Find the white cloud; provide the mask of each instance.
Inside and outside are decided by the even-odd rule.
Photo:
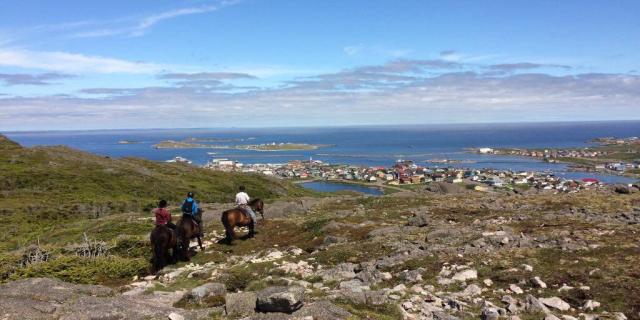
[[[126,60],[97,56],[90,56],[81,54],[64,52],[35,51],[15,49],[4,49],[0,48],[0,66],[10,67],[14,67],[71,73],[122,73],[141,74],[161,72],[164,68],[159,65],[151,63],[132,62]]]
[[[363,49],[364,51],[364,46],[362,45],[354,45],[350,46],[345,46],[343,49],[343,50],[347,55],[352,56],[356,55],[362,51]]]
[[[207,5],[196,7],[188,7],[175,9],[166,11],[136,19],[132,18],[124,18],[100,22],[95,25],[103,25],[94,29],[85,30],[73,33],[70,37],[81,38],[88,38],[99,37],[116,36],[121,35],[135,37],[141,36],[149,32],[151,28],[163,21],[185,16],[201,14],[216,11],[224,7],[236,4],[241,0],[234,0],[232,1],[223,1],[215,5]]]
[[[438,60],[393,60],[384,64],[358,67],[335,73],[325,73],[288,82],[286,86],[268,87],[236,87],[214,81],[247,76],[238,74],[216,72],[164,75],[173,79],[196,79],[189,86],[171,80],[167,86],[139,88],[92,88],[84,90],[80,96],[0,97],[0,127],[13,129],[102,128],[153,126],[179,127],[246,126],[276,126],[338,124],[353,124],[479,122],[569,120],[609,120],[634,118],[640,103],[640,76],[625,74],[577,74],[570,70],[564,75],[524,72],[505,73],[485,72],[491,65],[470,67],[463,64]],[[449,70],[435,74],[421,71],[433,68]],[[195,117],[175,119],[177,113],[190,113]],[[532,65],[525,62],[517,65],[501,65],[512,68]]]

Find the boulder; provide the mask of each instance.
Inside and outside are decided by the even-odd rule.
[[[541,313],[549,313],[549,309],[539,300],[530,294],[526,296],[524,306],[525,306],[525,310],[532,313],[540,312]]]
[[[416,270],[411,270],[403,272],[400,274],[400,278],[406,281],[406,282],[413,283],[419,282],[423,281],[422,274],[425,270],[424,268],[420,268]]]
[[[357,279],[353,279],[345,281],[344,281],[339,284],[339,288],[344,291],[361,292],[366,290],[370,290],[370,287],[364,284],[361,280]]]
[[[297,318],[311,317],[315,320],[340,320],[349,318],[351,315],[349,312],[339,307],[328,301],[324,300],[305,305],[297,311],[292,314]]]
[[[281,312],[290,313],[302,307],[304,298],[305,288],[298,286],[273,286],[262,290],[257,293],[257,310],[264,312]]]
[[[102,286],[73,284],[54,279],[42,278],[33,278],[10,282],[0,285],[0,318],[13,319],[49,319],[72,320],[95,319],[166,319],[172,313],[189,318],[194,318],[194,312],[175,308],[163,301],[155,299],[155,295],[143,296],[137,296],[134,300],[130,296],[116,295],[112,289]]]
[[[186,298],[195,302],[200,302],[206,298],[214,296],[220,296],[226,294],[226,288],[224,284],[218,283],[207,283],[192,289],[187,295]]]
[[[531,279],[530,278],[530,283],[533,287],[540,288],[547,288],[547,287],[546,283],[542,281],[539,277],[538,278],[537,276]]]
[[[240,293],[230,293],[226,294],[225,301],[225,308],[227,316],[238,317],[247,316],[253,314],[256,308],[256,294],[253,292],[244,292]]]
[[[418,212],[420,213],[416,213],[411,217],[409,218],[407,224],[408,226],[423,227],[429,225],[430,220],[428,214],[423,212]]]
[[[585,301],[582,307],[582,309],[592,311],[597,308],[600,307],[601,304],[598,302],[594,300],[589,300]]]
[[[631,192],[630,188],[628,186],[622,185],[615,185],[614,187],[614,191],[619,194],[630,194]]]
[[[509,287],[509,290],[514,293],[517,294],[523,294],[524,292],[520,287],[515,284],[511,284]]]
[[[456,281],[460,281],[460,282],[469,280],[473,279],[477,279],[478,275],[477,276],[477,271],[473,269],[468,269],[459,272],[454,275],[451,279]]]
[[[356,277],[356,270],[358,267],[358,265],[351,263],[342,263],[337,265],[333,268],[325,270],[319,272],[319,275],[322,277],[323,281],[339,281],[345,279],[351,279]]]
[[[551,297],[549,298],[540,298],[539,301],[546,306],[549,307],[562,311],[566,311],[570,309],[570,305],[561,299],[557,297]]]
[[[495,308],[484,308],[481,313],[481,314],[480,318],[483,320],[498,320],[499,316],[500,316],[498,312]]]

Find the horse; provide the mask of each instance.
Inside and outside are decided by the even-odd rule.
[[[176,233],[165,225],[157,225],[150,234],[150,241],[153,248],[152,265],[151,273],[154,274],[156,273],[167,265],[169,260],[170,263],[174,263],[178,253]],[[169,256],[169,249],[172,249],[172,254]]]
[[[225,229],[225,242],[230,245],[234,238],[235,240],[235,227],[240,227],[245,226],[249,227],[248,237],[254,237],[255,231],[251,219],[242,209],[237,207],[225,211],[222,213],[221,218],[222,223]],[[262,221],[264,219],[264,203],[261,199],[257,198],[248,203],[254,212],[260,213]]]
[[[177,224],[178,241],[179,247],[180,259],[187,261],[190,259],[189,252],[190,239],[197,238],[198,244],[202,252],[204,249],[200,235],[201,231],[201,225],[197,223],[191,215],[187,214],[183,214]],[[202,209],[198,208],[198,215],[202,216]]]

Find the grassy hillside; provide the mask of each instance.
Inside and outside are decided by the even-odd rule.
[[[258,175],[217,172],[183,164],[160,163],[136,158],[115,159],[91,154],[62,146],[25,148],[0,135],[0,216],[3,221],[0,225],[0,251],[19,253],[26,247],[38,243],[54,251],[70,243],[82,242],[84,232],[93,240],[111,241],[110,246],[118,246],[118,240],[130,236],[146,235],[150,231],[149,211],[161,197],[168,200],[170,205],[177,206],[188,191],[194,191],[198,200],[206,202],[231,201],[239,185],[245,185],[254,197],[269,199],[308,194],[308,192],[287,182]]]

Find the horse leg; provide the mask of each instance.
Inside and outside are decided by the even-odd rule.
[[[184,261],[188,261],[190,260],[189,247],[190,242],[188,237],[187,237],[183,235],[183,236],[181,240],[181,246],[182,248],[180,249],[181,255],[181,259]]]
[[[227,244],[231,245],[233,240],[235,239],[235,236],[234,227],[230,226],[229,227],[225,229],[226,236],[226,240]]]
[[[250,220],[249,225],[248,224],[249,230],[248,237],[253,238],[255,234],[255,222],[252,220]]]
[[[197,238],[198,244],[202,252],[203,250],[204,252],[204,247],[203,247],[201,238],[199,235]]]

